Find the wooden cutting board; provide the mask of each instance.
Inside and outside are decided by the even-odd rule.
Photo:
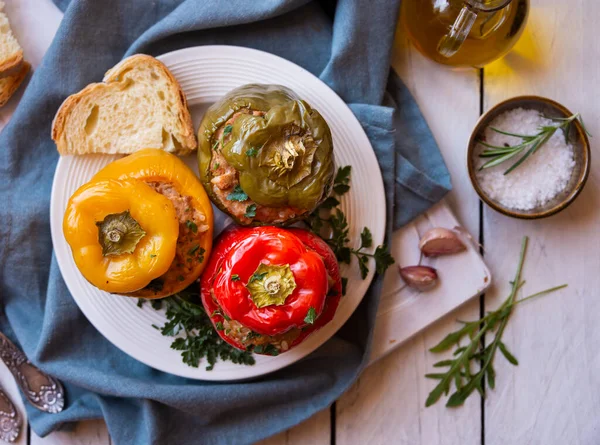
[[[479,248],[470,238],[465,229],[461,229],[461,236],[467,247],[466,251],[457,254],[435,258],[423,258],[421,264],[437,268],[439,283],[435,288],[426,292],[419,292],[407,286],[400,277],[398,270],[399,265],[405,266],[418,265],[421,255],[418,246],[421,235],[433,227],[441,227],[452,229],[461,225],[443,200],[413,222],[393,233],[391,252],[397,263],[389,268],[384,279],[384,285],[376,322],[371,360],[371,364],[379,359],[434,322],[486,290],[491,282],[491,275],[479,252]]]

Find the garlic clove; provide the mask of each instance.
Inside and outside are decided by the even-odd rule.
[[[425,256],[432,257],[457,253],[466,250],[466,247],[455,231],[444,228],[433,228],[426,232],[421,239],[419,243],[419,248]]]
[[[400,267],[399,270],[400,275],[407,285],[420,291],[425,291],[434,287],[438,281],[438,277],[436,269],[428,266],[409,266],[405,267]]]

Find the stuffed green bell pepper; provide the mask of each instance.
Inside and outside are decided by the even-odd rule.
[[[212,201],[241,225],[261,225],[290,223],[302,218],[315,209],[329,194],[332,186],[334,173],[334,158],[331,132],[324,118],[291,90],[279,85],[248,84],[233,90],[209,108],[200,124],[198,160],[201,181]]]

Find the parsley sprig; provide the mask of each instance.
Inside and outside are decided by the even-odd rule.
[[[205,370],[212,370],[217,360],[230,361],[237,364],[253,365],[255,360],[251,353],[234,348],[222,340],[213,327],[210,319],[199,302],[198,284],[196,283],[179,293],[161,300],[152,300],[152,306],[156,311],[166,307],[166,316],[167,320],[162,327],[154,326],[163,336],[176,337],[171,345],[172,349],[180,351],[183,362],[192,367],[198,367],[201,360],[205,358],[208,364]],[[138,306],[142,307],[144,299],[138,300]]]
[[[462,328],[449,334],[439,343],[429,350],[435,353],[446,351],[455,345],[454,358],[437,362],[433,366],[437,368],[448,367],[445,372],[426,374],[427,378],[441,380],[431,392],[426,401],[427,407],[436,403],[443,394],[448,394],[453,382],[456,389],[445,405],[451,407],[462,405],[467,398],[476,390],[484,396],[486,381],[490,389],[494,389],[496,372],[493,365],[495,355],[498,349],[512,365],[518,365],[518,361],[509,351],[501,339],[514,306],[527,300],[565,288],[566,284],[548,289],[517,301],[516,297],[518,292],[525,282],[521,280],[521,274],[528,242],[528,238],[524,237],[522,244],[520,257],[515,278],[512,282],[511,293],[498,309],[489,313],[479,320],[470,322],[462,322]],[[494,339],[484,348],[480,348],[482,337],[487,334],[494,334]],[[461,347],[461,342],[467,336],[469,343]],[[472,365],[480,367],[476,373],[472,371]]]
[[[350,264],[353,256],[357,258],[362,279],[367,277],[369,270],[368,262],[370,257],[374,259],[377,273],[383,274],[390,265],[394,264],[394,258],[390,255],[386,244],[377,246],[373,253],[369,253],[364,250],[373,247],[372,234],[368,227],[364,227],[360,236],[361,242],[358,248],[350,247],[349,226],[346,216],[338,207],[340,203],[338,198],[350,190],[351,166],[339,167],[334,179],[333,192],[335,196],[328,197],[307,219],[307,223],[313,232],[322,237],[333,250],[339,262]]]

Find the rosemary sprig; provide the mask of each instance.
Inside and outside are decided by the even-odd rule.
[[[568,143],[568,137],[571,125],[575,120],[579,120],[585,132],[591,136],[585,127],[579,112],[569,117],[565,118],[549,118],[558,124],[550,125],[541,126],[537,134],[533,135],[524,135],[510,132],[491,127],[490,129],[501,134],[519,138],[523,141],[520,144],[512,146],[498,146],[492,145],[480,139],[478,142],[487,148],[479,156],[483,158],[492,158],[481,166],[479,170],[490,168],[503,163],[518,155],[523,154],[513,165],[504,172],[505,175],[513,171],[518,167],[530,156],[539,150],[554,134],[559,129],[563,131],[566,143]]]
[[[522,270],[528,243],[528,238],[524,236],[516,274],[512,284],[511,293],[497,310],[489,313],[479,320],[468,322],[462,322],[463,328],[449,334],[438,344],[429,350],[435,353],[445,351],[454,346],[453,359],[445,360],[435,363],[434,367],[449,367],[446,372],[426,374],[427,378],[441,380],[431,392],[426,401],[426,407],[433,405],[445,394],[449,393],[452,383],[454,383],[456,390],[448,399],[446,406],[452,407],[461,405],[476,390],[483,395],[486,382],[490,389],[495,389],[495,370],[493,365],[495,354],[498,349],[512,365],[518,365],[518,361],[508,350],[506,346],[502,341],[502,336],[513,309],[517,305],[527,300],[565,288],[566,284],[554,287],[529,296],[520,300],[516,300],[517,293],[524,283],[521,279]],[[494,340],[484,348],[480,349],[480,342],[483,335],[494,333]],[[471,367],[473,362],[481,365],[479,371],[473,373]],[[461,346],[461,340],[468,336],[470,342],[465,346]]]

